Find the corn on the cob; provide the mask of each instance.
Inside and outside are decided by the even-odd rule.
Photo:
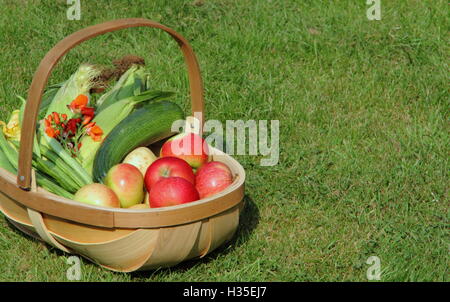
[[[111,90],[101,96],[97,101],[97,114],[103,110],[116,102],[125,98],[140,94],[145,91],[145,80],[144,67],[137,65],[133,65],[123,74]]]
[[[69,119],[74,115],[68,107],[68,106],[76,97],[82,94],[88,96],[89,96],[90,89],[96,85],[95,78],[100,74],[100,70],[99,70],[94,66],[87,64],[82,64],[79,68],[69,79],[58,91],[54,97],[46,112],[45,116],[47,116],[53,112],[57,112],[60,114],[67,114]]]

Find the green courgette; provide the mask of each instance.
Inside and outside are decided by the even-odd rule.
[[[94,161],[94,182],[102,182],[111,167],[121,162],[127,154],[134,150],[135,148],[148,145],[168,137],[174,133],[171,130],[173,122],[184,119],[184,115],[182,109],[177,105],[168,101],[159,101],[161,102],[149,103],[135,111],[116,126],[105,139],[96,154]]]

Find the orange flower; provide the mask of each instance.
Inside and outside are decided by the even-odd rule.
[[[86,107],[81,109],[81,113],[83,116],[83,125],[86,125],[91,122],[94,117],[95,113],[95,109],[91,107]]]
[[[47,128],[51,127],[51,121],[48,119],[44,119],[45,127]]]
[[[88,115],[84,116],[83,122],[82,125],[86,125],[90,123],[91,122],[93,118],[92,116],[86,116]]]
[[[58,114],[51,114],[46,118],[48,119],[44,119],[45,131],[48,136],[52,138],[56,138],[59,136],[60,132],[60,131],[52,127],[52,124],[54,119],[56,123],[57,118],[60,118],[56,115]],[[59,119],[58,120],[59,122]]]
[[[60,123],[60,117],[58,113],[57,112],[53,112],[53,114],[52,112],[53,118],[56,124],[59,125]]]
[[[74,113],[81,113],[82,109],[86,107],[88,103],[89,100],[87,96],[82,94],[72,101],[72,103],[68,106],[70,110]]]
[[[86,126],[86,132],[94,141],[98,142],[102,140],[103,132],[103,130],[98,126],[97,126],[95,122],[93,123],[91,123]]]
[[[97,124],[94,122],[90,122],[92,123],[87,124],[85,128],[86,128],[87,131],[90,127],[91,128]]]
[[[56,138],[57,136],[57,131],[51,127],[47,127],[45,130],[46,134],[51,138]]]
[[[89,116],[93,117],[95,114],[95,109],[91,107],[84,107],[82,108],[81,109],[81,114],[84,116]]]
[[[67,131],[69,134],[74,135],[77,133],[78,125],[81,121],[81,119],[79,118],[75,119],[70,119],[67,123],[66,125]]]

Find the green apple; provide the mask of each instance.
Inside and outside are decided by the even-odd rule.
[[[74,200],[84,203],[96,206],[100,206],[114,208],[120,208],[120,202],[117,196],[113,190],[102,184],[93,183],[95,184],[90,184],[83,187],[74,195]]]
[[[144,192],[144,179],[142,174],[139,169],[134,166],[130,164],[123,163],[115,166],[110,169],[105,179],[105,183],[108,187],[112,189],[119,199],[122,208],[128,208],[135,205],[142,203],[144,200],[145,193]]]

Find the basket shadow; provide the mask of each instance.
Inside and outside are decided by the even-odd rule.
[[[72,255],[58,249],[48,244],[42,240],[38,239],[35,237],[29,234],[25,233],[20,230],[10,222],[7,218],[3,216],[6,222],[6,223],[10,230],[21,237],[31,241],[32,242],[36,243],[36,245],[43,249],[47,249],[49,253],[55,254],[55,255],[59,257],[64,256],[68,256]]]
[[[244,208],[240,214],[239,221],[239,225],[232,239],[207,255],[203,258],[199,259],[198,258],[189,260],[169,268],[164,268],[147,271],[140,271],[129,273],[130,278],[136,280],[147,278],[151,275],[153,276],[163,274],[170,272],[182,272],[187,271],[196,266],[207,264],[219,258],[231,253],[236,249],[245,244],[249,239],[259,223],[260,217],[260,213],[257,206],[250,196],[246,195],[244,198]]]

